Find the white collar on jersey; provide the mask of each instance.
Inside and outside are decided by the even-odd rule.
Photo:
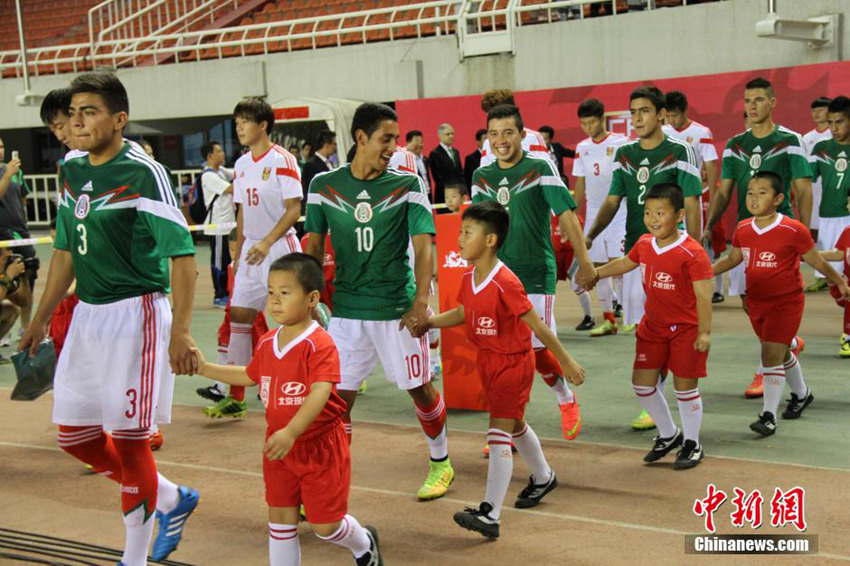
[[[674,242],[662,248],[658,246],[656,237],[652,237],[652,244],[653,248],[658,255],[662,254],[680,245],[684,242],[688,235],[686,232],[681,232],[679,238]]]
[[[314,321],[300,335],[291,341],[281,350],[279,347],[279,342],[278,337],[283,327],[279,328],[274,337],[274,352],[277,358],[281,359],[294,347],[307,338],[311,333],[315,331],[318,326],[318,322]]]
[[[471,282],[473,293],[477,295],[481,291],[490,283],[496,274],[504,265],[501,261],[497,261],[495,266],[485,279],[480,285],[476,286],[475,281],[475,268],[473,269],[471,278]]]
[[[752,228],[757,234],[761,235],[769,231],[781,223],[783,216],[781,213],[777,213],[776,219],[769,225],[763,228],[761,228],[757,225],[754,217],[752,221]]]

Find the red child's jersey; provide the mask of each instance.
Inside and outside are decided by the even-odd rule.
[[[843,272],[846,277],[850,277],[850,226],[849,226],[843,230],[843,231],[839,237],[835,246],[835,249],[844,252],[844,257],[843,264],[844,268]]]
[[[218,331],[218,346],[229,346],[230,340],[231,306],[229,296],[225,308],[225,317]],[[265,316],[263,312],[258,312],[252,328],[252,345],[256,346],[258,342],[269,330]],[[231,263],[227,266],[228,274],[228,282],[227,287],[229,295],[234,287],[234,275]]]
[[[571,241],[561,242],[561,234],[559,222],[559,216],[552,215],[551,222],[551,229],[553,249],[556,253],[560,251],[566,251],[570,252],[573,251]],[[583,228],[585,223],[583,215],[577,215],[580,224]]]
[[[513,354],[531,351],[531,331],[519,317],[533,308],[518,277],[499,260],[490,275],[477,287],[474,280],[474,268],[464,274],[458,297],[458,302],[464,306],[467,338],[478,350],[487,350],[504,354]]]
[[[303,333],[280,350],[278,343],[278,335],[281,329],[270,331],[261,339],[247,368],[248,377],[260,386],[260,397],[266,409],[268,433],[272,433],[285,427],[301,407],[314,382],[328,382],[334,384],[333,390],[322,411],[304,433],[303,438],[339,418],[345,412],[346,404],[336,392],[336,385],[340,380],[340,361],[336,346],[328,333],[314,321]]]
[[[687,234],[683,234],[675,243],[659,248],[653,235],[647,234],[642,236],[628,254],[629,259],[639,264],[646,298],[644,319],[656,325],[671,326],[682,324],[698,325],[698,319],[693,281],[713,279],[713,273],[710,261],[703,247]]]
[[[741,221],[733,234],[732,245],[741,249],[746,278],[746,293],[760,300],[802,291],[803,283],[800,267],[800,256],[813,248],[815,244],[808,229],[800,222],[778,213],[776,220],[765,228],[759,228],[752,218]]]
[[[335,269],[335,255],[331,241],[330,232],[325,236],[323,267],[325,286],[321,294],[321,300],[332,312],[333,308],[332,300],[335,289],[334,285]],[[309,234],[305,234],[301,240],[301,247],[306,250],[307,239]]]

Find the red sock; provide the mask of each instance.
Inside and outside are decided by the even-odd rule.
[[[352,433],[353,435],[351,419],[350,415],[343,414],[341,418],[343,422],[346,436],[350,447],[352,440]]]
[[[844,307],[844,334],[850,334],[850,303],[846,303]]]
[[[118,483],[122,482],[122,467],[112,439],[100,426],[73,426],[59,425],[58,444],[62,449],[77,459],[90,466],[99,474]]]
[[[616,324],[616,319],[613,312],[604,312],[603,315],[604,319],[612,323],[612,324]]]
[[[446,407],[439,392],[437,392],[435,400],[430,406],[422,407],[415,405],[416,413],[424,432],[429,438],[434,439],[442,433],[445,427],[446,417]]]
[[[535,350],[535,367],[538,373],[540,373],[546,383],[551,387],[555,385],[562,374],[562,370],[557,360],[551,352],[547,349]]]
[[[158,480],[156,467],[149,441],[149,431],[144,428],[143,429],[113,431],[114,446],[121,463],[122,473],[121,490],[122,510],[125,516],[140,507],[144,507],[144,522],[155,512],[157,497]]]
[[[231,385],[229,394],[235,401],[243,402],[245,397],[245,386],[239,386]]]

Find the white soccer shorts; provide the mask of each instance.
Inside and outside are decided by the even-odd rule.
[[[833,218],[827,217],[820,219],[820,227],[818,231],[817,249],[826,251],[833,250],[841,234],[850,223],[850,216]],[[829,262],[840,274],[843,273],[843,262]],[[824,277],[823,274],[815,273],[819,277]]]
[[[730,280],[729,288],[728,292],[729,296],[740,296],[746,294],[745,263],[743,262],[728,271]]]
[[[622,206],[611,222],[594,240],[592,246],[589,251],[590,260],[596,264],[607,263],[610,259],[622,257],[624,253],[626,230],[625,223],[626,219],[625,208],[626,207]],[[598,215],[599,209],[588,207],[586,212],[585,227],[585,235],[589,232]]]
[[[621,299],[623,310],[623,323],[626,325],[636,324],[640,322],[645,312],[645,307],[646,297],[642,282],[642,275],[639,267],[623,275],[623,296]]]
[[[246,260],[247,251],[259,241],[246,238],[243,244],[234,280],[234,287],[231,297],[231,307],[252,309],[258,311],[263,311],[266,306],[268,291],[268,277],[271,264],[277,259],[290,253],[301,251],[300,243],[294,235],[288,235],[273,244],[266,258],[259,264],[249,265]]]
[[[557,329],[554,312],[555,304],[555,295],[537,294],[529,294],[528,298],[536,312],[545,325],[557,336]],[[546,348],[536,335],[532,334],[532,346],[534,350]]]

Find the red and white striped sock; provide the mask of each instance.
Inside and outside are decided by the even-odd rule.
[[[499,429],[489,428],[487,435],[487,440],[489,449],[488,470],[485,499],[494,508],[490,514],[493,519],[499,519],[503,503],[511,480],[513,468],[513,457],[511,447],[512,435]]]
[[[101,426],[75,426],[59,425],[58,438],[58,444],[63,450],[82,462],[92,467],[95,472],[118,483],[121,483],[121,464],[112,439],[109,435],[104,432]]]
[[[281,524],[273,523],[269,522],[269,550],[270,566],[300,566],[301,562],[301,556],[300,547],[297,529],[297,525]]]
[[[334,533],[327,537],[317,535],[320,539],[345,548],[351,551],[355,558],[359,558],[366,554],[370,549],[370,541],[366,531],[353,516],[346,514],[342,520],[339,527]]]
[[[763,367],[764,377],[763,411],[769,411],[776,417],[778,409],[784,390],[786,379],[784,367],[781,365],[778,366],[768,367]]]
[[[538,437],[531,427],[526,423],[525,427],[519,432],[512,435],[513,442],[516,447],[518,452],[530,467],[535,484],[541,484],[546,482],[550,479],[552,471],[545,457]]]
[[[801,365],[797,357],[790,351],[790,358],[783,364],[786,380],[793,393],[800,399],[804,399],[808,394],[809,390],[803,378]]]
[[[672,418],[667,402],[660,390],[656,387],[651,387],[641,386],[633,384],[633,389],[638,397],[642,407],[652,418],[656,425],[661,438],[669,438],[676,434],[677,428]]]
[[[232,365],[243,366],[247,366],[251,360],[252,354],[252,324],[231,322],[230,325],[230,342],[228,348],[228,363]]]
[[[703,404],[698,387],[690,390],[682,391],[677,390],[676,395],[682,425],[684,440],[692,440],[699,445],[699,437],[703,413]]]
[[[442,397],[437,391],[435,401],[429,407],[421,407],[415,404],[415,409],[416,413],[426,437],[429,448],[431,459],[437,461],[445,460],[448,456],[447,436],[446,425],[446,407]]]
[[[562,377],[563,373],[560,365],[552,353],[547,349],[537,349],[535,352],[535,369],[542,377],[544,381],[555,393],[558,399],[558,405],[564,405],[573,403],[575,399],[574,395]]]
[[[121,489],[121,498],[125,529],[125,545],[122,563],[128,566],[147,566],[147,551],[152,537],[154,526],[154,512],[156,508],[158,481],[156,467],[149,441],[150,433],[148,429],[117,430],[112,433],[115,449],[120,460],[122,472]]]

